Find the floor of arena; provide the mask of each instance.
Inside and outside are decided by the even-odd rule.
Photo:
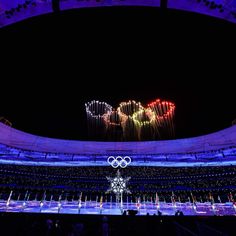
[[[124,211],[134,210],[138,211],[137,215],[151,215],[158,214],[158,209],[162,215],[171,216],[175,215],[177,210],[181,211],[184,215],[193,216],[236,216],[236,208],[231,202],[223,203],[217,203],[211,204],[210,202],[200,203],[193,204],[188,202],[186,203],[181,203],[177,202],[176,204],[160,202],[158,207],[153,203],[149,202],[141,203],[138,209],[137,203],[130,203],[124,202],[122,208],[120,204],[121,203],[107,202],[102,203],[93,201],[83,202],[79,205],[77,201],[66,201],[62,202],[52,201],[51,202],[47,201],[42,202],[38,201],[13,201],[13,200],[9,202],[2,200],[0,202],[0,212],[13,212],[36,213],[45,213],[68,214],[79,214],[102,215],[122,215]]]

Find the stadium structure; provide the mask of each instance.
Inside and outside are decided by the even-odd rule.
[[[197,137],[172,140],[146,141],[117,142],[79,141],[57,139],[42,137],[20,131],[5,124],[0,123],[0,211],[5,214],[14,214],[14,220],[17,214],[25,216],[33,214],[32,219],[38,221],[38,215],[55,220],[58,215],[63,216],[67,215],[74,224],[71,215],[79,215],[83,226],[88,230],[82,231],[86,235],[90,235],[89,222],[95,219],[84,217],[99,217],[121,215],[125,213],[136,214],[141,218],[147,215],[157,215],[157,217],[171,217],[165,220],[164,227],[160,220],[155,228],[149,229],[151,236],[157,230],[174,234],[178,231],[182,232],[198,232],[206,226],[208,230],[217,231],[212,225],[211,218],[208,218],[208,225],[202,226],[201,217],[221,216],[232,217],[236,215],[235,195],[236,181],[236,125],[217,132]],[[110,186],[109,180],[117,176],[117,169],[120,176],[125,179],[129,190],[123,194],[122,205],[113,192],[107,192]],[[198,217],[198,227],[189,229],[193,218],[188,218],[185,225],[181,222],[177,222],[170,219],[180,212],[187,216]],[[118,235],[121,231],[118,226],[121,222],[117,219],[109,218],[110,235]],[[232,229],[231,225],[226,229],[222,226],[223,222],[218,220],[219,232],[230,233]],[[144,227],[131,232],[141,236],[148,229]],[[101,218],[98,224],[106,225],[108,218]],[[227,223],[232,222],[232,218],[228,218]],[[102,231],[98,231],[96,235],[102,235]],[[128,235],[130,231],[121,232]],[[156,224],[153,219],[150,224]],[[174,223],[176,228],[171,227]]]
[[[83,0],[16,0],[2,0],[0,3],[0,27],[7,25],[32,17],[39,15],[46,14],[63,10],[82,8],[97,7],[125,6],[141,6],[158,7],[164,9],[172,9],[188,11],[211,16],[219,18],[235,23],[236,21],[236,0],[216,0],[212,1],[208,0],[89,0],[91,1]]]

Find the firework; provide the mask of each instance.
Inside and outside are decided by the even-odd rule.
[[[154,113],[149,108],[145,109],[143,108],[138,111],[134,113],[132,117],[138,131],[138,140],[151,140],[155,138],[155,135],[157,131],[156,129],[155,122],[156,117]]]
[[[99,138],[104,139],[104,138],[106,134],[106,124],[104,120],[104,114],[110,114],[112,111],[112,106],[106,103],[107,102],[102,102],[93,100],[93,101],[86,103],[85,102],[85,107],[87,116],[88,132],[89,136],[93,138]]]
[[[122,141],[123,139],[123,132],[122,128],[121,123],[124,122],[121,117],[116,110],[111,111],[113,112],[109,112],[105,114],[104,114],[103,118],[105,122],[106,126],[106,139],[111,140],[118,141]]]
[[[139,136],[137,127],[136,126],[132,117],[134,113],[139,111],[144,108],[143,107],[140,102],[137,102],[133,100],[132,101],[124,102],[120,103],[119,107],[117,109],[119,115],[122,119],[121,127],[122,126],[124,140],[128,141],[129,140],[138,140],[138,136]]]
[[[117,109],[113,109],[111,105],[107,104],[106,102],[92,101],[90,103],[86,103],[85,106],[87,115],[88,127],[89,136],[92,137],[117,141],[144,140],[150,140],[164,138],[173,138],[175,134],[173,119],[174,116],[175,106],[172,102],[164,101],[158,99],[148,104],[146,108],[142,106],[140,102],[133,101],[123,102],[122,101]]]
[[[164,137],[174,137],[175,133],[173,120],[175,108],[175,106],[173,103],[166,101],[162,101],[159,99],[158,99],[153,102],[149,103],[148,106],[154,113],[156,118],[155,120],[155,124],[157,128],[159,135],[163,136]]]

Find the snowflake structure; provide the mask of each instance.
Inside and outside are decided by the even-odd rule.
[[[121,176],[119,171],[118,169],[116,177],[112,178],[110,177],[106,177],[108,181],[109,181],[111,185],[110,184],[110,189],[107,190],[107,192],[112,192],[116,194],[117,195],[123,194],[124,192],[127,193],[132,193],[128,190],[127,185],[127,183],[130,179],[130,177],[124,178]]]

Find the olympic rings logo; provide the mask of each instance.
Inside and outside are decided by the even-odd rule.
[[[173,117],[174,113],[175,107],[174,103],[166,101],[160,99],[156,99],[156,100],[148,104],[146,108],[139,102],[134,101],[121,102],[117,109],[113,109],[113,107],[107,103],[94,100],[85,104],[87,116],[97,120],[103,119],[107,125],[116,126],[120,125],[120,122],[123,126],[129,118],[130,119],[140,126],[145,126],[157,122],[155,123],[159,126],[163,125],[160,123],[169,117]],[[116,116],[119,122],[115,122],[111,120],[112,115]]]
[[[125,156],[124,158],[121,156],[113,157],[115,156],[109,156],[107,160],[108,163],[114,168],[119,168],[117,167],[126,168],[131,162],[131,158],[129,156]]]

